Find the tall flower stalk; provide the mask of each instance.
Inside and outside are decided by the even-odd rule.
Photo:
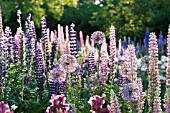
[[[42,101],[43,97],[44,89],[43,85],[45,80],[44,73],[44,69],[43,60],[42,51],[37,45],[37,48],[35,52],[36,62],[36,77],[37,85],[38,89],[37,90],[40,102]]]
[[[113,78],[115,77],[115,68],[116,68],[115,64],[116,60],[115,62],[116,54],[116,39],[115,32],[115,28],[116,27],[112,26],[110,28],[110,82],[113,82]]]
[[[158,46],[156,37],[155,33],[150,33],[149,44],[149,99],[150,97],[149,105],[149,109],[150,107],[149,112],[152,113],[160,113],[162,112],[161,105],[160,95],[161,91],[160,89],[161,85],[160,82],[160,78],[158,66]]]
[[[102,83],[102,84],[106,82],[108,77],[107,76],[108,63],[109,59],[107,51],[107,47],[106,43],[103,43],[101,47],[100,60],[101,58],[100,67],[100,83]]]
[[[49,44],[48,43],[49,39],[47,29],[47,25],[45,17],[43,16],[41,19],[41,34],[42,36],[41,41],[43,48],[43,56],[45,63],[46,68],[49,69],[50,62],[49,49]]]
[[[30,18],[31,20],[31,16],[30,14],[27,18],[27,21],[25,23],[25,38],[26,44],[25,42],[26,52],[26,71],[30,70],[31,68],[32,53],[32,50],[31,39],[32,38],[31,35],[32,30],[31,32],[30,25],[31,22]]]
[[[9,68],[8,63],[9,63],[8,54],[8,41],[7,37],[4,37],[0,39],[1,47],[0,46],[1,51],[0,54],[1,54],[0,58],[2,59],[0,59],[1,67],[0,65],[1,70],[0,68],[1,74],[0,73],[1,76],[1,92],[4,98],[7,98],[4,96],[7,96],[8,86],[8,76],[9,76],[7,72]]]
[[[77,48],[77,34],[75,30],[74,29],[75,25],[72,23],[70,26],[70,36],[69,40],[70,44],[70,51],[71,55],[72,55],[76,58],[78,58],[77,53],[78,55]]]
[[[88,73],[90,77],[92,75],[90,74],[95,74],[96,66],[95,64],[94,53],[92,50],[90,53],[89,51],[88,58]]]
[[[105,41],[106,42],[105,36],[103,32],[100,31],[96,31],[92,33],[91,38],[95,45],[97,45],[98,53],[98,67],[97,68],[98,70],[97,71],[98,73],[97,76],[99,80],[99,73],[100,69],[99,71],[100,67],[100,57],[101,47],[101,43],[102,45]]]
[[[3,35],[3,27],[2,18],[2,14],[1,5],[0,8],[0,39]]]
[[[126,58],[124,64],[125,62],[125,67],[127,71],[126,76],[126,84],[123,85],[123,88],[121,92],[122,94],[122,98],[125,100],[131,101],[131,107],[132,111],[130,112],[135,113],[139,113],[140,108],[138,108],[139,104],[140,97],[142,96],[140,92],[143,89],[139,89],[139,85],[137,83],[137,60],[135,52],[135,48],[134,45],[128,45],[128,48],[126,49],[125,58]]]
[[[170,111],[170,24],[169,26],[167,38],[167,54],[168,60],[166,72],[166,99],[165,101],[166,107],[165,106],[166,111],[165,109],[166,113],[169,113]]]
[[[127,49],[125,55],[125,59],[126,57],[125,61],[127,72],[127,82],[135,82],[137,79],[137,71],[136,73],[137,69],[137,63],[136,65],[137,61],[137,60],[135,52],[135,47],[133,45],[129,45]]]
[[[120,108],[118,98],[114,92],[112,88],[110,91],[110,102],[111,112],[114,113],[121,113],[121,109]]]

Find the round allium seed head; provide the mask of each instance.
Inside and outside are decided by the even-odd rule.
[[[64,82],[66,78],[66,72],[64,68],[59,64],[58,63],[54,65],[52,70],[50,74],[50,81],[56,83],[57,81],[60,82]]]
[[[59,65],[60,63],[61,65],[64,69],[69,71],[71,73],[75,72],[78,66],[79,68],[80,66],[77,61],[75,57],[73,55],[67,54],[63,54],[65,55],[62,55],[58,61]]]
[[[91,38],[94,42],[94,44],[103,44],[101,43],[105,42],[106,38],[105,40],[105,34],[103,32],[99,31],[95,31],[94,33],[93,31],[93,35],[92,33]]]
[[[121,92],[121,95],[124,100],[132,101],[136,101],[139,100],[140,96],[140,91],[138,85],[134,83],[127,83],[126,85],[125,83]]]

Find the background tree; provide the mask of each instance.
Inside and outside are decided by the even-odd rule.
[[[39,29],[40,25],[40,20],[42,16],[50,17],[50,21],[55,22],[52,20],[59,20],[62,15],[64,11],[64,7],[67,6],[72,7],[76,7],[77,5],[78,0],[4,0],[0,0],[0,4],[2,8],[2,13],[4,21],[6,24],[4,25],[8,25],[12,27],[12,30],[16,29],[17,25],[17,21],[16,13],[19,8],[22,12],[23,21],[24,20],[30,12],[32,15],[32,19],[35,23],[35,24]],[[24,21],[22,22],[24,23]]]
[[[108,32],[111,25],[113,25],[116,27],[116,31],[117,39],[122,38],[125,36],[133,38],[135,36],[139,39],[143,40],[146,28],[149,27],[150,31],[155,31],[158,36],[161,30],[165,34],[167,33],[167,29],[170,22],[170,17],[168,16],[170,12],[170,1],[166,0],[0,0],[0,4],[2,8],[3,20],[4,26],[10,26],[14,34],[18,26],[16,13],[19,8],[23,12],[22,17],[23,26],[25,19],[30,12],[32,15],[32,19],[36,25],[37,33],[40,34],[40,19],[42,16],[46,16],[47,22],[47,26],[52,30],[57,28],[56,25],[59,24],[64,25],[68,25],[72,23],[76,23],[76,30],[78,31],[82,30],[85,35],[91,35],[94,31],[99,30],[104,31],[108,38]]]
[[[93,14],[92,20],[90,21],[91,25],[98,26],[99,29],[103,31],[110,31],[108,30],[111,25],[114,25],[116,28],[118,38],[116,39],[122,38],[125,36],[130,36],[132,37],[137,36],[137,37],[142,35],[145,30],[145,29],[148,25],[148,24],[151,20],[153,14],[152,13],[150,7],[150,1],[136,0],[113,0],[105,0],[102,2],[100,2],[101,10],[97,12],[97,11],[94,13]]]

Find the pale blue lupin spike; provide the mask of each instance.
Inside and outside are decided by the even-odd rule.
[[[158,40],[158,45],[161,46],[163,45],[164,37],[163,39],[162,31],[160,31],[160,34]]]
[[[132,38],[128,37],[128,45],[131,44],[131,39]]]
[[[135,48],[135,52],[138,53],[139,53],[140,49],[139,43],[138,42]]]
[[[147,48],[149,43],[149,38],[150,32],[148,27],[147,27],[144,40],[144,47]]]

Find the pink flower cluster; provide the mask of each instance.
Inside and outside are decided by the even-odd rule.
[[[159,96],[160,96],[161,91],[160,86],[161,88],[160,79],[160,78],[158,66],[158,46],[156,37],[155,33],[150,33],[149,44],[149,72],[150,76],[148,77],[150,77],[149,84],[149,94],[150,100],[149,104],[151,108],[150,112],[159,113],[163,112],[162,111],[161,106],[161,101]]]
[[[109,59],[107,50],[107,46],[106,43],[103,43],[101,47],[100,60],[101,60],[100,65],[100,81],[101,83],[105,83],[105,82],[107,78],[107,72]]]
[[[137,72],[136,74],[137,68],[137,58],[135,52],[135,47],[132,45],[128,45],[128,47],[126,51],[125,56],[126,60],[125,58],[125,63],[127,71],[127,78],[129,82],[133,82],[133,81],[137,80]]]
[[[101,97],[97,95],[95,95],[91,97],[90,98],[88,102],[91,106],[91,108],[90,113],[111,113],[111,109],[109,105],[107,105],[106,101],[103,99],[107,96],[104,94],[103,93],[102,97]]]
[[[11,111],[9,105],[3,101],[1,101],[0,104],[0,113],[13,113],[13,111]]]
[[[70,108],[69,104],[67,104],[65,103],[66,99],[66,98],[63,94],[59,95],[52,94],[54,95],[51,96],[50,103],[53,103],[47,108],[45,113],[72,113],[72,110],[71,112]]]
[[[114,75],[115,73],[114,68],[115,70],[115,65],[116,51],[116,39],[115,32],[115,28],[116,27],[112,26],[110,28],[110,71],[111,75],[110,75],[112,79],[114,79],[112,78],[116,75]]]
[[[121,113],[121,112],[119,104],[118,98],[114,92],[112,88],[110,92],[111,97],[110,95],[110,102],[111,106],[110,104],[111,109],[111,113]]]

